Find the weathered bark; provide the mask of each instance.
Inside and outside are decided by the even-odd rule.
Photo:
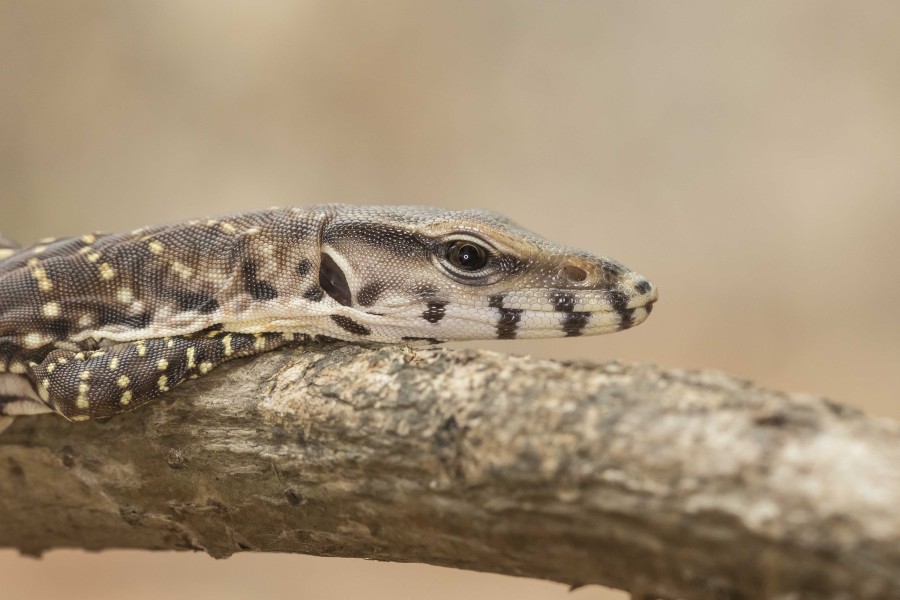
[[[0,544],[34,554],[56,547],[103,548],[196,549],[221,558],[242,550],[288,552],[421,562],[554,580],[576,585],[596,583],[629,590],[639,597],[661,596],[691,599],[752,598],[900,598],[900,427],[821,400],[766,391],[717,373],[662,370],[658,367],[545,361],[486,352],[335,346],[276,353],[229,365],[147,407],[102,423],[71,424],[54,415],[20,418],[0,437]]]

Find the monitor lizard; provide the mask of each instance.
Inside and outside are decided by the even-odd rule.
[[[223,362],[323,336],[351,341],[432,344],[453,340],[500,339],[593,335],[628,329],[646,320],[659,294],[647,279],[609,258],[552,243],[493,212],[481,210],[446,210],[432,207],[323,205],[265,210],[138,229],[129,232],[44,240],[23,249],[0,235],[0,416],[55,412],[74,422],[110,416],[135,409],[170,390],[184,380],[204,375]]]

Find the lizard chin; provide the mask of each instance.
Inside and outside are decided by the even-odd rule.
[[[451,306],[444,307],[440,320],[434,319],[434,313],[422,313],[431,317],[434,323],[427,322],[418,315],[419,323],[412,328],[408,317],[397,323],[388,315],[361,315],[357,318],[370,329],[369,341],[387,343],[402,341],[421,340],[430,342],[479,339],[522,339],[589,336],[618,332],[638,325],[647,319],[652,310],[653,301],[643,305],[632,308],[621,307],[617,310],[607,307],[601,310],[587,311],[561,311],[501,308],[494,314],[472,311]]]
[[[533,311],[523,311],[519,326],[516,330],[514,338],[574,337],[599,335],[617,332],[632,328],[644,322],[652,312],[653,302],[640,306],[615,310],[577,311],[552,313]]]

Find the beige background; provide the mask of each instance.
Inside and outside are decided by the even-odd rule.
[[[182,218],[278,205],[326,202],[417,203],[494,208],[551,238],[614,256],[658,283],[662,297],[650,321],[634,330],[601,338],[474,345],[547,357],[650,361],[673,367],[717,368],[780,389],[822,393],[880,415],[899,417],[900,343],[900,2],[717,2],[224,2],[220,0],[124,1],[0,0],[0,231],[25,243],[41,237],[130,228]],[[589,587],[570,594],[560,585],[426,567],[274,555],[248,555],[217,562],[200,555],[57,551],[38,562],[4,551],[0,553],[0,589],[4,598],[347,598],[624,598],[622,594]]]

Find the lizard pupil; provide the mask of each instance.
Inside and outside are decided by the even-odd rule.
[[[465,242],[456,242],[450,246],[448,253],[448,259],[456,266],[465,270],[474,271],[481,269],[487,264],[487,254],[484,249],[471,243]]]

